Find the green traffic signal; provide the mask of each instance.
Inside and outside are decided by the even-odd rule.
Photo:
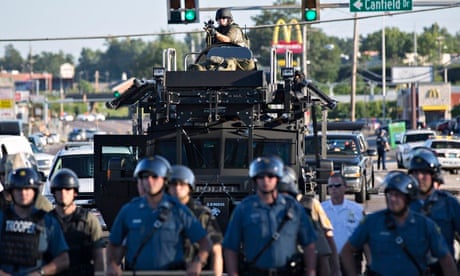
[[[196,13],[195,9],[186,9],[185,12],[185,21],[188,22],[195,22],[196,20]]]
[[[114,91],[113,94],[114,97],[117,98],[121,96],[121,93],[118,91]]]
[[[317,11],[314,9],[306,9],[305,12],[304,16],[306,21],[313,21],[317,20]]]

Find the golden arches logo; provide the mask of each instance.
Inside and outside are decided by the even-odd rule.
[[[287,25],[285,19],[280,19],[276,22],[273,34],[272,42],[272,46],[276,48],[278,53],[284,53],[288,49],[295,53],[302,53],[302,47],[303,39],[301,29],[296,19],[291,19]],[[282,28],[282,31],[284,40],[279,40],[279,36],[280,28]],[[291,38],[293,27],[295,31],[296,40],[292,40],[292,36]]]
[[[426,94],[426,98],[436,99],[440,98],[440,93],[439,89],[433,88],[432,88],[428,90]]]

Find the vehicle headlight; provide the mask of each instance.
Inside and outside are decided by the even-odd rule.
[[[38,160],[37,162],[39,166],[45,166],[50,167],[51,165],[51,161],[49,160]]]
[[[342,170],[342,175],[347,178],[356,178],[361,177],[361,170],[359,166],[344,166]]]

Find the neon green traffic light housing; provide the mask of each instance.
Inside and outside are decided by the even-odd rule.
[[[185,21],[188,22],[195,22],[196,20],[196,10],[194,9],[186,9],[185,12]]]

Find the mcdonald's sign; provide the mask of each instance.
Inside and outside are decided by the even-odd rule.
[[[433,88],[432,88],[428,90],[426,94],[426,98],[431,99],[439,99],[440,97],[440,93],[439,89]]]
[[[272,47],[276,48],[276,54],[284,54],[287,50],[291,50],[293,54],[298,54],[302,53],[303,49],[303,41],[301,29],[296,19],[291,19],[287,25],[284,19],[279,19],[276,23],[275,28],[273,34]],[[283,36],[284,40],[280,40],[279,37],[280,28],[282,28]],[[294,27],[295,32],[296,40],[292,40],[291,35]]]

